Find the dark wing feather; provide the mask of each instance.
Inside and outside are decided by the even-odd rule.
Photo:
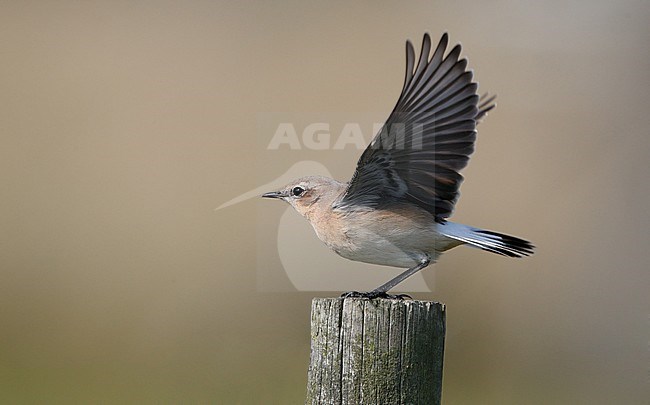
[[[410,41],[406,46],[406,71],[404,84],[398,102],[381,131],[377,134],[360,158],[354,175],[343,197],[335,206],[340,208],[361,206],[376,207],[392,199],[405,199],[418,205],[434,215],[439,220],[449,217],[458,198],[458,190],[463,178],[458,172],[465,167],[474,148],[477,122],[494,107],[494,97],[478,96],[476,83],[472,82],[473,73],[467,70],[467,60],[459,59],[462,48],[458,44],[445,56],[449,35],[444,34],[430,58],[431,42],[429,35],[425,33],[419,60],[415,66],[415,52]]]

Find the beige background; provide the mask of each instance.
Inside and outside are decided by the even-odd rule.
[[[359,151],[264,151],[269,134],[260,127],[260,113],[279,112],[297,117],[320,113],[343,121],[345,114],[388,114],[399,92],[404,69],[403,41],[410,37],[418,47],[423,33],[450,33],[452,42],[461,42],[483,90],[499,93],[499,107],[480,127],[477,151],[467,169],[455,220],[528,238],[538,246],[538,254],[526,260],[511,260],[464,247],[449,253],[423,276],[435,292],[415,294],[417,298],[443,300],[449,307],[443,400],[448,404],[645,404],[649,395],[649,163],[650,8],[645,1],[523,2],[390,2],[284,3],[3,1],[0,11],[0,403],[302,403],[305,391],[310,298],[336,293],[297,292],[288,284],[277,256],[277,227],[284,208],[279,202],[250,200],[214,212],[218,205],[274,180],[302,159],[321,162],[339,179],[350,177]],[[372,273],[370,266],[353,271],[350,290]],[[328,269],[317,263],[315,274],[326,282]],[[296,252],[309,264],[309,249]],[[349,263],[332,255],[341,269]]]

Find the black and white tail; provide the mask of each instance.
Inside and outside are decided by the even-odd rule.
[[[478,248],[501,255],[512,257],[521,257],[533,254],[534,247],[530,242],[516,237],[459,224],[450,222],[446,222],[438,228],[444,235]]]

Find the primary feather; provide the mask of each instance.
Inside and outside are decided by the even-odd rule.
[[[378,207],[395,199],[405,199],[428,211],[440,222],[451,215],[459,194],[458,190],[463,178],[458,172],[466,166],[473,149],[476,136],[476,124],[493,106],[494,97],[479,97],[477,93],[478,85],[472,81],[473,73],[467,70],[467,61],[460,58],[461,46],[457,45],[445,56],[449,36],[444,33],[432,55],[430,35],[425,34],[419,59],[416,66],[414,49],[409,41],[406,46],[406,71],[404,85],[396,105],[382,129],[375,137],[360,158],[355,172],[341,200],[335,204],[337,208],[364,207]]]

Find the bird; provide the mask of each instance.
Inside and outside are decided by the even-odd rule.
[[[402,298],[406,295],[394,295],[387,293],[407,278],[435,262],[442,253],[461,245],[465,245],[508,257],[520,258],[534,253],[534,246],[528,241],[517,237],[449,221],[459,196],[459,188],[463,178],[459,172],[467,166],[477,135],[477,125],[495,106],[495,96],[478,95],[478,84],[473,81],[473,71],[467,68],[467,58],[461,58],[461,47],[459,43],[448,51],[449,35],[444,33],[433,51],[431,37],[425,32],[417,65],[414,47],[410,41],[406,41],[406,71],[402,89],[397,102],[385,123],[361,155],[350,181],[342,182],[324,176],[308,176],[294,180],[279,190],[265,193],[261,197],[284,200],[310,223],[319,239],[338,255],[350,260],[407,269],[370,292],[347,291],[341,297]]]

